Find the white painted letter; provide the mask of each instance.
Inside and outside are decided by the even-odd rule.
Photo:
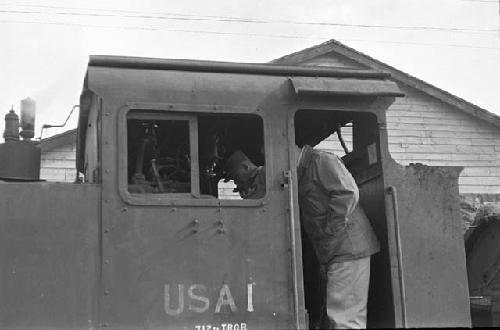
[[[247,288],[247,311],[250,312],[254,312],[253,303],[253,285],[256,283],[248,283]]]
[[[247,324],[245,323],[241,323],[240,330],[247,330]]]
[[[220,313],[220,308],[221,310],[222,305],[227,304],[230,306],[231,312],[235,312],[237,309],[229,288],[227,284],[224,284],[221,289],[220,292],[218,300],[216,305],[215,312],[216,313]]]
[[[189,310],[194,311],[200,313],[202,313],[208,310],[209,306],[209,299],[206,297],[198,295],[196,295],[193,291],[197,289],[202,290],[202,292],[206,291],[206,287],[204,285],[198,284],[194,284],[189,287],[188,292],[188,296],[192,299],[197,300],[203,303],[202,307],[198,307],[194,306],[190,303],[189,308]]]
[[[183,312],[184,304],[184,289],[183,284],[179,284],[178,287],[178,304],[177,309],[174,310],[170,308],[170,285],[165,283],[164,288],[164,305],[165,313],[173,316],[181,314]]]

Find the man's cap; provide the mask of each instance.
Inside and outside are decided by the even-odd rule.
[[[231,176],[232,172],[241,164],[245,162],[249,162],[251,163],[250,159],[241,151],[237,150],[228,158],[225,164],[223,170],[228,174],[226,175]]]

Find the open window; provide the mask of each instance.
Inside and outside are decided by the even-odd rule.
[[[130,193],[198,193],[196,186],[192,185],[192,145],[193,135],[197,132],[190,127],[195,127],[195,116],[178,116],[153,113],[145,113],[133,112],[128,115],[127,126],[128,176]]]
[[[306,143],[316,148],[332,152],[341,157],[350,172],[361,180],[368,173],[375,172],[379,172],[380,162],[379,139],[377,119],[375,115],[371,113],[358,112],[314,110],[300,110],[296,112],[294,120],[295,126],[295,143],[301,147]],[[369,168],[377,168],[372,170]]]
[[[263,123],[262,118],[256,115],[244,114],[182,113],[136,110],[131,110],[127,115],[127,170],[128,190],[129,194],[165,194],[166,199],[174,193],[176,198],[240,199],[233,183],[226,179],[223,169],[227,158],[236,150],[242,151],[257,166],[263,166],[265,162]]]

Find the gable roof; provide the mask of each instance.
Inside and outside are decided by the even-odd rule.
[[[75,144],[76,140],[77,129],[72,129],[53,136],[48,137],[41,140],[39,145],[41,149],[42,153],[49,151],[61,146],[69,144]]]
[[[334,52],[371,69],[384,72],[389,72],[392,80],[420,91],[457,108],[462,111],[496,126],[500,128],[500,116],[490,112],[461,98],[408,74],[393,67],[345,45],[333,39],[323,43],[282,57],[270,62],[274,64],[291,65],[296,65],[329,53]]]

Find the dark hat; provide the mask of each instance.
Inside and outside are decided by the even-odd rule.
[[[241,151],[237,150],[228,158],[225,164],[223,169],[225,173],[226,173],[228,177],[232,177],[232,175],[235,170],[240,164],[245,163],[253,164],[249,158]]]

